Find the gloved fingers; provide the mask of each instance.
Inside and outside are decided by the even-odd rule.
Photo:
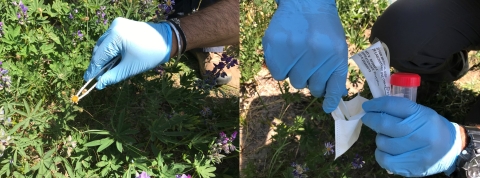
[[[364,103],[363,102],[362,108],[363,108],[365,112],[383,112],[388,114],[399,118],[406,118],[416,113],[420,109],[420,105],[406,98],[401,97],[389,96],[384,96],[379,98],[375,98]]]
[[[347,69],[343,70],[340,66],[330,77],[327,82],[325,98],[323,104],[323,108],[326,113],[329,113],[335,110],[343,96],[347,94],[348,92],[346,88]]]
[[[415,137],[411,135],[409,135],[402,137],[394,138],[396,137],[391,137],[381,134],[377,134],[376,139],[376,141],[377,149],[391,155],[398,155],[412,151],[429,145],[428,144],[427,142],[422,142],[417,139],[413,138]]]
[[[390,114],[382,113],[368,112],[361,118],[363,123],[364,124],[370,128],[378,133],[383,134],[390,137],[402,137],[407,135],[413,132],[416,128],[411,126],[407,124],[402,124],[403,119],[389,115]]]
[[[317,75],[318,79],[320,79],[323,84],[321,87],[326,88],[326,82],[330,76],[336,69],[342,61],[337,59],[338,56],[343,56],[343,51],[338,51],[334,49],[337,47],[331,46],[336,38],[332,37],[322,32],[311,32],[307,38],[301,40],[304,41],[306,40],[306,44],[303,45],[308,48],[301,50],[306,52],[299,56],[297,56],[301,58],[290,71],[289,75],[292,85],[296,88],[305,88],[307,85],[307,80],[309,87],[313,81],[309,78],[315,73],[320,70],[323,72],[323,75]],[[303,42],[298,42],[299,45]],[[347,60],[346,56],[344,60]]]
[[[407,177],[419,177],[426,176],[423,170],[427,170],[428,165],[416,164],[417,163],[421,163],[422,158],[421,155],[409,154],[409,153],[397,155],[392,155],[388,153],[382,151],[376,148],[375,155],[376,160],[381,167],[395,174]],[[422,151],[425,149],[423,148],[416,151]],[[429,152],[424,152],[427,154]]]
[[[129,62],[126,60],[122,60],[118,65],[109,70],[104,72],[104,74],[99,77],[98,80],[96,87],[96,88],[100,90],[105,88],[106,86],[110,85],[115,84],[131,76],[124,75],[127,70],[126,68],[129,67]]]
[[[264,50],[264,54],[265,62],[272,76],[276,80],[282,80],[286,79],[288,74],[291,69],[300,58],[299,56],[293,57],[292,55],[288,55],[289,52],[283,49],[288,49],[287,40],[288,37],[287,34],[275,32],[272,30],[267,29],[263,38],[262,43]]]
[[[85,81],[89,80],[99,73],[101,68],[103,68],[108,62],[112,60],[115,56],[120,55],[121,45],[119,45],[121,42],[121,37],[112,34],[106,37],[95,52],[92,57],[92,59],[88,68],[85,74],[84,75],[84,79]]]
[[[100,77],[98,82],[96,88],[100,90],[106,87],[106,86],[115,84],[128,78],[138,74],[142,73],[155,67],[156,65],[152,67],[150,67],[144,63],[139,62],[128,59],[125,57],[126,58],[122,59],[118,65],[107,71]]]
[[[106,37],[110,35],[111,27],[103,34],[102,33],[102,37],[101,35],[100,37],[97,41],[95,45],[93,50],[93,54],[95,54],[95,53]]]
[[[331,76],[331,73],[326,73],[325,71],[321,70],[317,70],[310,78],[308,81],[308,87],[310,91],[311,94],[315,97],[321,97],[325,96],[326,87],[327,85],[328,77],[325,76]]]
[[[262,43],[264,51],[265,62],[272,76],[276,80],[283,80],[288,77],[289,73],[291,70],[307,51],[307,47],[305,43],[306,33],[308,22],[302,15],[296,14],[292,14],[280,11],[277,10],[273,16],[267,29],[262,39]],[[293,36],[292,32],[298,32]]]
[[[289,70],[288,76],[293,87],[297,89],[302,89],[307,87],[307,82],[310,78],[317,70],[322,65],[317,63],[319,62],[313,62],[311,61],[316,61],[319,59],[313,59],[313,57],[309,55],[307,49],[303,49],[301,54],[294,59],[295,62],[293,67]],[[328,74],[324,74],[324,76],[326,79]],[[326,72],[324,71],[324,73],[328,73]],[[324,80],[325,84],[326,80]]]

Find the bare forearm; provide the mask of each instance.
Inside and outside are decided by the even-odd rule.
[[[193,14],[180,19],[181,23],[180,25],[185,34],[187,42],[187,50],[202,47],[206,47],[219,46],[239,43],[239,0],[222,0],[214,4]]]

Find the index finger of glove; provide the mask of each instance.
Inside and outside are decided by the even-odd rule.
[[[416,103],[406,98],[401,97],[389,96],[383,96],[385,97],[375,98],[373,99],[364,103],[363,102],[362,108],[363,108],[365,112],[381,112],[389,114],[389,115],[404,119],[416,113],[419,109],[419,105]]]
[[[287,15],[283,12],[278,11],[274,14],[262,40],[264,51],[265,62],[273,78],[277,80],[284,80],[289,74],[291,70],[306,52],[305,37],[306,39],[305,30],[308,23],[303,16],[296,14],[291,14]],[[295,32],[295,36],[291,34]]]

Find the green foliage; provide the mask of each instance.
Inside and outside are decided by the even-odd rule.
[[[21,8],[10,1],[0,1],[0,20],[3,24],[0,29],[0,54],[1,68],[8,70],[7,75],[11,78],[10,87],[0,87],[0,139],[2,147],[0,147],[0,177],[132,177],[143,171],[154,177],[173,177],[179,174],[190,174],[194,177],[214,177],[218,175],[238,176],[238,170],[233,171],[228,167],[238,167],[238,153],[232,153],[217,165],[212,164],[208,156],[210,142],[222,131],[232,133],[238,126],[238,100],[236,96],[224,95],[210,98],[210,93],[195,88],[195,74],[180,70],[178,65],[184,62],[173,60],[162,66],[166,70],[163,75],[150,71],[99,91],[93,91],[76,105],[71,102],[70,97],[84,84],[83,75],[90,61],[92,51],[97,39],[106,31],[110,22],[117,17],[124,17],[139,21],[155,21],[158,2],[121,0],[117,1],[104,0],[82,1],[36,0],[23,0],[23,4],[29,9],[24,14]],[[206,108],[211,108],[211,115],[203,115],[199,112]]]
[[[263,50],[261,41],[265,30],[268,27],[269,21],[274,12],[276,8],[276,4],[274,0],[246,0],[240,2],[240,9],[242,9],[240,12],[240,44],[241,42],[240,51],[240,59],[241,63],[240,65],[242,73],[241,82],[246,83],[250,82],[253,77],[260,69],[263,63]]]

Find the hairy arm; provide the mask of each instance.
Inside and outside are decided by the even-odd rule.
[[[205,47],[219,46],[239,43],[239,0],[220,0],[220,1],[191,15],[180,18],[180,25],[185,34],[187,42],[187,51],[194,48]],[[172,51],[171,56],[175,56],[177,52],[177,40],[175,35],[173,35],[172,44]]]

